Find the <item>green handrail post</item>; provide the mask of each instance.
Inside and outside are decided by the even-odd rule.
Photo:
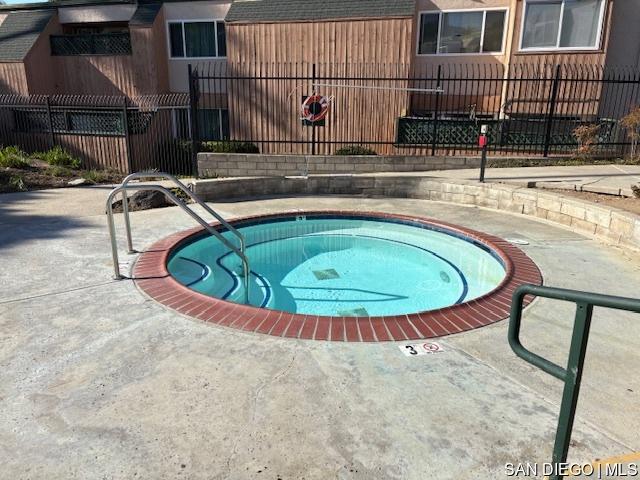
[[[513,292],[508,333],[508,341],[513,351],[522,359],[564,382],[564,387],[552,459],[554,470],[548,480],[561,480],[565,477],[559,466],[566,462],[576,410],[593,311],[594,306],[623,310],[640,313],[640,299],[626,298],[572,290],[531,285],[522,285]],[[520,331],[524,298],[529,295],[554,299],[576,303],[576,311],[570,349],[566,369],[526,349],[520,341]]]

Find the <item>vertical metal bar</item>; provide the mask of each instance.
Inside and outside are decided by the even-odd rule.
[[[52,116],[50,100],[50,96],[48,94],[45,98],[48,118],[49,134],[50,144],[50,148],[53,148],[55,145],[55,140],[53,124],[52,120]]]
[[[123,215],[125,226],[128,253],[131,254],[136,253],[133,247],[129,212],[128,197],[126,189],[122,189],[122,199]],[[125,132],[125,147],[127,151],[127,164],[128,174],[134,173],[131,170],[130,145],[127,116],[127,108],[126,97],[123,97],[123,119]]]
[[[131,147],[129,127],[128,121],[127,102],[127,97],[123,95],[122,100],[122,112],[123,126],[125,137],[126,158],[127,166],[127,174],[133,173],[132,159],[131,154]]]
[[[188,65],[189,89],[190,102],[191,148],[192,173],[195,178],[199,178],[198,173],[197,156],[198,154],[199,142],[198,114],[198,94],[197,90],[198,84],[198,72],[193,69],[191,64]]]
[[[556,106],[557,101],[558,89],[561,79],[561,66],[556,64],[555,75],[553,81],[552,88],[551,97],[549,101],[549,105],[546,128],[545,140],[543,156],[548,157],[550,148],[550,144],[552,131],[552,124]]]
[[[437,144],[438,125],[438,121],[440,104],[440,93],[439,91],[441,82],[442,72],[442,65],[438,65],[437,76],[435,109],[434,114],[434,118],[432,136],[433,134],[432,143],[432,147],[431,156],[435,156]]]
[[[588,303],[582,302],[577,304],[574,326],[566,373],[565,383],[552,459],[555,471],[548,479],[553,480],[562,480],[563,476],[558,470],[559,464],[566,463],[579,393],[593,310],[593,306]]]
[[[311,151],[311,155],[315,155],[316,153],[316,126],[314,121],[312,124],[312,136]],[[316,92],[314,90],[313,86],[316,82],[316,63],[312,63],[312,94],[313,96]]]

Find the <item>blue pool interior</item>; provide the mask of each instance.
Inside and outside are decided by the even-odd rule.
[[[380,316],[412,313],[436,309],[468,301],[483,295],[494,289],[505,277],[505,268],[499,256],[484,245],[452,232],[417,222],[352,216],[321,215],[315,216],[282,217],[243,224],[237,227],[245,237],[251,270],[250,281],[250,303],[255,306],[295,313],[332,316]],[[243,301],[242,265],[240,259],[217,239],[209,236],[201,236],[173,251],[167,269],[178,281],[192,289],[207,295],[239,303]],[[223,234],[233,242],[238,241],[226,230]]]

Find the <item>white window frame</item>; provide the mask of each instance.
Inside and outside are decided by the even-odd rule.
[[[490,8],[464,9],[430,10],[418,11],[418,17],[416,51],[416,55],[422,57],[433,56],[474,56],[478,55],[487,56],[485,55],[495,56],[504,55],[505,51],[505,46],[509,21],[509,7],[492,7]],[[480,51],[484,46],[484,39],[486,23],[486,13],[493,11],[501,11],[505,12],[505,19],[503,29],[503,35],[501,45],[501,50],[498,52],[488,52],[458,53],[440,53],[441,41],[440,37],[442,29],[443,13],[452,13],[483,12],[482,29],[480,43]],[[421,34],[422,14],[439,14],[438,27],[438,36],[437,40],[436,53],[420,53]]]
[[[598,30],[596,36],[596,45],[591,47],[559,47],[562,33],[562,25],[566,0],[561,0],[561,8],[558,29],[558,34],[555,47],[533,47],[523,48],[525,22],[528,5],[533,4],[555,3],[559,0],[524,0],[521,18],[519,45],[519,52],[544,52],[567,51],[573,51],[577,52],[584,51],[597,51],[601,50],[602,44],[602,35],[604,28],[605,15],[607,0],[602,0],[600,11]]]
[[[219,19],[170,19],[166,21],[166,30],[168,54],[171,60],[207,60],[224,59],[228,57],[225,56],[190,57],[186,56],[187,52],[186,45],[186,37],[184,27],[184,23],[214,23],[216,53],[219,49],[218,42],[218,22],[224,23],[224,19],[217,18]],[[180,57],[173,57],[171,51],[171,44],[170,25],[173,24],[181,24],[183,47],[184,56]]]

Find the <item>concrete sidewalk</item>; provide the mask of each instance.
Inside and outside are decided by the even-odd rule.
[[[574,190],[617,195],[632,196],[631,185],[640,183],[640,165],[585,165],[581,166],[556,166],[534,167],[500,168],[487,168],[484,180],[491,182],[511,183],[521,185]],[[454,179],[478,180],[479,174],[479,169],[464,169],[460,170],[445,170],[429,172],[429,175]]]

